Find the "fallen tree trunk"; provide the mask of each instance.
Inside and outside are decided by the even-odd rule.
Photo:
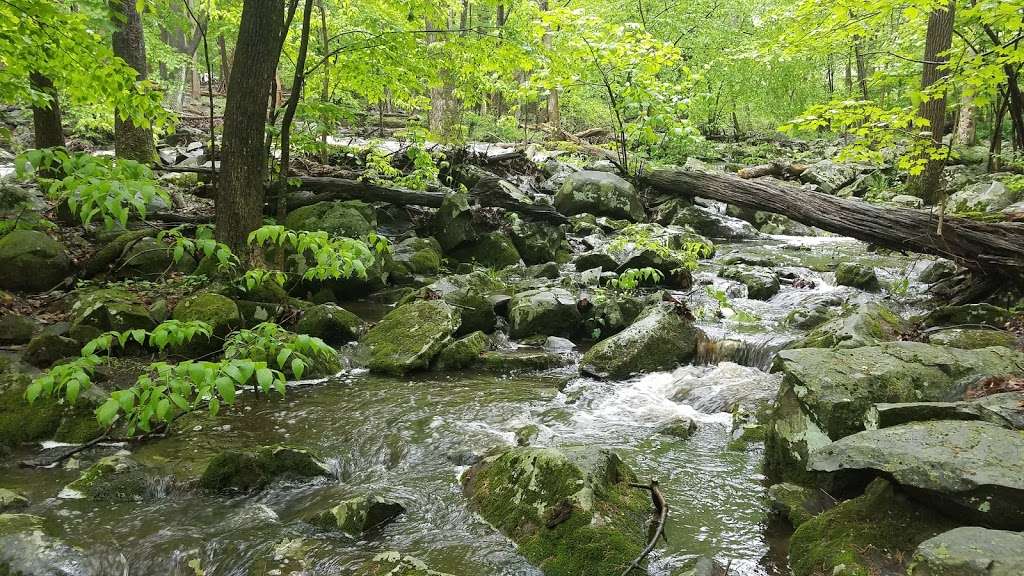
[[[792,163],[784,161],[783,161],[747,167],[741,169],[736,173],[740,178],[747,179],[751,179],[766,176],[774,176],[782,178],[797,178],[809,167],[804,164]]]
[[[1024,273],[1024,223],[985,223],[963,218],[944,217],[939,234],[940,216],[929,211],[877,206],[864,202],[847,200],[790,186],[782,186],[728,175],[673,169],[652,170],[646,177],[647,184],[662,192],[690,197],[699,196],[743,207],[782,214],[801,223],[896,250],[930,254],[950,259],[974,272],[996,277],[1016,277]]]

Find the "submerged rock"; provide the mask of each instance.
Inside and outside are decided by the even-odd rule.
[[[529,290],[516,294],[511,301],[509,307],[510,335],[515,339],[533,335],[570,337],[578,331],[582,320],[576,300],[566,289],[558,287]]]
[[[308,523],[327,530],[340,530],[352,536],[357,537],[364,533],[387,524],[405,512],[405,507],[398,503],[384,499],[378,496],[361,496],[346,500],[335,506],[315,514],[307,519]]]
[[[689,418],[679,418],[658,429],[658,433],[664,435],[681,439],[686,439],[693,435],[697,429],[697,423],[693,420]]]
[[[908,576],[1018,576],[1024,573],[1024,533],[989,529],[980,527],[959,527],[923,541],[915,552],[908,572]]]
[[[780,283],[778,275],[770,269],[739,264],[735,264],[721,269],[719,275],[723,278],[737,281],[745,286],[747,290],[747,296],[752,299],[767,300],[779,292],[780,288]]]
[[[459,328],[460,320],[458,311],[441,300],[416,300],[398,307],[388,314],[376,325],[368,331],[360,341],[370,352],[369,368],[373,371],[400,375],[413,370],[424,369],[449,341]]]
[[[900,574],[905,572],[907,560],[920,543],[953,527],[952,521],[907,499],[883,479],[876,479],[868,487],[863,495],[845,502],[802,523],[795,531],[790,541],[789,565],[794,576]]]
[[[365,323],[356,315],[334,304],[319,304],[305,310],[302,317],[296,324],[295,329],[297,333],[310,335],[319,338],[332,345],[338,345],[358,339],[365,332]]]
[[[882,472],[900,484],[929,492],[929,503],[944,507],[956,517],[1004,528],[1024,530],[1024,437],[1021,433],[984,422],[962,421],[930,421],[912,423],[875,430],[868,430],[842,438],[811,453],[808,466],[810,470],[848,476],[862,471]]]
[[[837,284],[856,288],[869,291],[877,291],[880,285],[876,274],[874,268],[851,262],[842,262],[835,268],[835,276]]]
[[[825,511],[830,509],[836,504],[836,500],[820,489],[802,486],[790,483],[781,483],[770,486],[768,490],[772,511],[788,519],[794,528],[795,528]]]
[[[0,270],[4,270],[0,277],[0,289],[20,291],[39,292],[54,288],[72,272],[72,264],[63,245],[43,232],[32,230],[15,230],[0,238]]]
[[[377,554],[372,560],[361,567],[354,575],[358,576],[453,576],[453,575],[432,570],[420,559],[392,551]]]
[[[4,488],[0,488],[0,513],[7,513],[21,510],[28,507],[29,501],[26,497],[12,490]]]
[[[27,514],[0,514],[0,574],[15,576],[88,576],[95,573],[87,565],[80,552],[54,536],[55,530],[53,523],[41,517]]]
[[[232,490],[249,492],[259,490],[278,479],[306,479],[321,476],[331,476],[331,472],[316,455],[304,449],[280,445],[264,447],[255,452],[225,451],[214,457],[207,466],[199,481],[199,486],[207,490],[218,491],[228,491]]]
[[[63,488],[57,496],[63,499],[88,499],[96,501],[140,501],[146,492],[147,483],[145,469],[125,451],[101,459],[82,473],[77,479]]]
[[[543,370],[563,366],[569,362],[565,357],[559,354],[536,349],[518,349],[513,351],[493,351],[483,352],[479,357],[479,363],[482,368],[490,371],[503,373],[536,370]]]
[[[691,322],[680,315],[679,311],[669,304],[658,304],[647,309],[626,329],[594,345],[581,359],[581,371],[602,378],[623,378],[635,373],[670,369],[693,358],[701,332]]]
[[[794,349],[779,352],[772,371],[783,373],[783,379],[767,429],[765,463],[767,473],[774,478],[797,481],[814,479],[805,469],[808,453],[838,439],[864,429],[865,412],[876,402],[955,401],[962,398],[969,385],[987,376],[1024,373],[1024,354],[1003,348],[964,350],[911,342],[893,342],[871,347],[833,350],[819,349]]]
[[[520,447],[484,459],[466,471],[462,478],[464,490],[473,506],[486,521],[517,543],[520,553],[549,576],[586,574],[590,576],[618,576],[629,563],[639,555],[645,544],[646,526],[651,514],[650,498],[647,492],[629,487],[637,478],[614,452],[580,447],[560,449]]]
[[[636,222],[643,221],[645,216],[644,209],[632,184],[616,175],[604,172],[590,171],[579,171],[568,176],[555,197],[555,205],[560,213],[569,216],[585,213],[616,218],[624,218]]]

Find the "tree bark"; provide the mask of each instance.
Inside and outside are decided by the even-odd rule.
[[[33,90],[46,95],[49,100],[48,105],[36,105],[32,106],[34,135],[34,147],[39,148],[64,147],[65,141],[62,126],[62,117],[58,94],[51,79],[38,72],[32,72],[29,77]]]
[[[794,186],[775,185],[762,181],[742,179],[734,176],[673,169],[660,169],[647,174],[647,183],[660,192],[690,197],[699,196],[747,208],[778,213],[805,224],[896,250],[931,254],[951,259],[974,272],[996,277],[1017,278],[1024,272],[1024,223],[984,223],[969,219],[945,216],[939,233],[940,215],[928,211],[876,206],[863,202],[846,200],[822,193],[804,190]]]
[[[963,95],[961,102],[958,125],[956,131],[956,141],[960,144],[966,146],[973,146],[976,142],[976,110],[973,96],[967,95]]]
[[[230,69],[231,65],[226,46],[226,43],[223,35],[218,35],[217,41],[218,45],[220,60],[220,76],[221,90],[226,93],[227,84],[230,73]]]
[[[284,0],[244,0],[235,53],[235,64],[230,75],[224,115],[222,162],[216,210],[216,237],[241,256],[248,253],[246,240],[249,233],[260,226],[263,212],[266,169],[264,142],[265,125],[270,94],[276,68],[282,34]]]
[[[950,0],[946,8],[932,11],[929,16],[927,28],[921,86],[923,92],[942,78],[940,68],[946,61],[944,54],[951,46],[954,20],[955,0]],[[908,188],[932,206],[941,200],[942,195],[942,173],[946,160],[929,158],[920,177],[912,177],[908,183]],[[941,146],[945,127],[946,95],[944,89],[941,94],[921,103],[918,115],[928,120],[933,146]]]
[[[114,54],[122,59],[130,66],[136,70],[138,81],[147,78],[147,69],[144,34],[141,15],[137,10],[135,0],[110,0],[109,6],[114,29],[112,40]],[[115,153],[117,157],[129,159],[144,163],[150,163],[157,157],[152,131],[149,127],[137,125],[129,119],[122,117],[121,111],[115,111]]]
[[[290,163],[290,131],[305,80],[305,65],[307,57],[312,14],[313,0],[305,0],[304,4],[298,52],[296,58],[295,69],[290,96],[286,104],[282,120],[280,140],[281,144],[280,161],[277,189],[277,203],[276,218],[278,222],[283,222],[287,214],[286,192],[288,185],[288,175]]]
[[[858,83],[861,90],[861,95],[863,100],[869,100],[868,83],[868,73],[865,55],[864,55],[861,44],[862,39],[858,36],[854,36],[854,49],[856,62]]]

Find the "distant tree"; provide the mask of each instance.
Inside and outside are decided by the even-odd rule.
[[[144,34],[141,15],[134,0],[110,0],[109,6],[114,29],[112,40],[114,54],[123,60],[136,71],[138,80],[145,80],[147,76],[147,67]],[[143,163],[151,163],[156,157],[152,128],[147,125],[137,124],[123,110],[116,110],[114,122],[115,142],[115,153],[117,157],[130,159]]]

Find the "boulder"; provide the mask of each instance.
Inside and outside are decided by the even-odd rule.
[[[769,487],[768,492],[772,511],[788,519],[791,524],[795,528],[818,515],[832,508],[836,504],[836,500],[820,489],[802,486],[790,483],[779,483]]]
[[[38,330],[40,326],[39,322],[30,317],[12,313],[0,315],[0,346],[16,345],[25,344],[29,342]]]
[[[468,193],[456,193],[445,198],[433,218],[429,227],[431,235],[438,241],[442,249],[446,252],[467,241],[475,240],[477,235],[473,222],[473,214],[469,205]]]
[[[3,272],[0,276],[0,289],[33,292],[41,292],[55,287],[73,272],[72,263],[61,243],[44,233],[33,230],[15,230],[0,239],[0,268]]]
[[[70,546],[55,536],[56,524],[38,516],[14,513],[16,514],[0,514],[0,574],[15,576],[29,575],[52,576],[87,576],[93,573],[89,564],[78,549]]]
[[[447,345],[438,355],[433,367],[439,370],[453,370],[468,367],[478,362],[481,354],[490,346],[490,341],[486,334],[481,331],[477,331]]]
[[[521,263],[521,258],[512,241],[507,235],[495,233],[483,236],[472,242],[465,243],[449,252],[451,257],[461,262],[472,262],[485,267],[499,269]]]
[[[536,335],[547,336],[552,335],[570,337],[578,331],[582,320],[575,297],[565,289],[556,287],[529,290],[515,294],[509,305],[510,337],[517,338]]]
[[[313,515],[307,519],[308,523],[326,530],[339,530],[354,537],[358,537],[364,533],[380,527],[392,521],[405,512],[405,507],[398,503],[384,499],[378,496],[361,496],[346,500],[337,505]]]
[[[146,473],[144,467],[134,459],[125,450],[113,455],[104,457],[84,471],[77,479],[64,487],[57,496],[63,499],[87,499],[95,501],[139,501],[143,499],[147,485]]]
[[[584,325],[586,334],[595,339],[611,336],[631,325],[644,309],[644,302],[633,296],[622,294],[618,294],[611,292],[591,301],[592,306],[587,310]]]
[[[747,240],[759,237],[760,233],[747,221],[710,210],[701,206],[693,206],[680,208],[667,224],[689,227],[698,233],[712,239],[737,240]]]
[[[667,436],[673,437],[679,439],[688,439],[697,429],[697,425],[695,421],[689,418],[681,417],[659,428],[658,433]]]
[[[79,341],[57,334],[44,332],[30,339],[22,355],[25,362],[38,368],[48,368],[59,361],[66,358],[79,357],[82,345]]]
[[[251,492],[260,490],[275,480],[284,479],[306,479],[332,475],[332,473],[317,456],[309,451],[299,448],[279,445],[264,447],[255,452],[245,452],[230,450],[220,453],[209,462],[199,481],[199,486],[206,490],[217,491],[236,491]]]
[[[924,207],[924,200],[919,197],[906,194],[897,194],[890,199],[887,204],[902,208],[919,209]]]
[[[842,478],[860,478],[865,473],[881,472],[901,485],[925,492],[930,503],[945,509],[955,517],[996,527],[1018,530],[1024,529],[1024,435],[986,422],[968,421],[929,421],[911,423],[874,430],[867,430],[845,437],[812,452],[809,457],[808,470],[833,473]]]
[[[376,231],[376,215],[373,207],[359,200],[327,201],[297,208],[289,212],[283,225],[293,230],[316,231],[324,231],[333,236],[361,238],[368,234]]]
[[[460,323],[459,311],[441,300],[415,300],[394,309],[364,335],[360,342],[370,350],[369,368],[373,371],[400,375],[410,371],[426,368],[430,362],[444,347],[458,330]]]
[[[115,268],[117,277],[126,278],[141,276],[161,276],[168,272],[190,273],[196,269],[197,261],[189,254],[183,254],[179,261],[174,260],[173,247],[165,242],[149,237],[144,237],[127,244],[127,248],[120,257],[119,263]]]
[[[479,363],[481,368],[489,371],[505,373],[536,370],[543,370],[562,366],[570,362],[565,357],[559,354],[536,349],[521,348],[511,351],[485,351],[479,357]]]
[[[172,318],[183,322],[192,321],[203,321],[211,326],[214,334],[222,337],[241,326],[241,318],[238,306],[232,299],[214,292],[201,292],[186,297],[178,302],[173,311]]]
[[[800,175],[800,180],[805,183],[815,184],[821,192],[828,194],[834,194],[854,181],[857,175],[856,171],[849,167],[826,159],[811,165]]]
[[[510,214],[509,236],[522,259],[527,264],[541,264],[557,260],[565,242],[565,234],[561,226],[544,222],[523,220],[514,214]]]
[[[504,285],[485,272],[477,270],[464,274],[445,276],[401,301],[403,304],[417,299],[434,299],[438,297],[458,310],[461,318],[461,322],[457,335],[464,335],[476,331],[491,332],[496,328],[497,318],[492,296],[507,290]]]
[[[688,361],[694,357],[701,332],[671,304],[661,303],[648,308],[626,329],[594,345],[581,359],[581,371],[602,378],[625,378],[632,374],[670,369]]]
[[[1018,191],[998,180],[988,180],[973,184],[951,195],[947,201],[947,207],[954,212],[997,212],[1009,206],[1018,200]]]
[[[635,475],[614,452],[587,447],[575,447],[562,449],[519,447],[485,458],[463,474],[462,484],[473,508],[489,523],[515,542],[520,553],[547,575],[619,576],[624,568],[640,554],[646,543],[646,527],[651,515],[650,497],[647,492],[630,487],[628,483],[637,481]]]
[[[956,528],[928,539],[919,545],[913,557],[908,572],[908,576],[1018,576],[1024,573],[1024,533],[966,526]]]
[[[296,324],[295,329],[297,333],[310,335],[319,338],[332,345],[343,344],[357,339],[365,332],[365,323],[356,315],[334,304],[318,304],[305,310],[302,317]]]
[[[842,262],[836,268],[835,273],[836,283],[840,285],[847,286],[869,291],[877,291],[879,288],[879,282],[876,274],[874,268],[851,262]]]
[[[812,576],[833,575],[866,576],[874,574],[904,574],[910,556],[920,543],[953,527],[952,521],[915,503],[896,491],[884,479],[876,479],[867,488],[863,495],[844,502],[802,523],[790,538],[789,563],[793,576]]]
[[[1014,318],[1014,314],[1007,309],[985,303],[943,306],[930,311],[921,317],[915,318],[920,327],[924,329],[943,326],[982,325],[994,328],[1001,329]]]
[[[643,221],[645,217],[644,209],[632,184],[617,175],[599,171],[579,171],[568,176],[556,195],[554,202],[559,212],[568,216],[585,213],[616,218],[622,218],[637,222]]]
[[[391,278],[397,282],[407,282],[418,276],[428,276],[437,274],[441,266],[441,249],[439,243],[433,238],[429,237],[425,238],[411,237],[397,244],[394,248],[387,267]]]
[[[7,513],[21,510],[28,507],[29,501],[26,497],[12,490],[4,488],[0,488],[0,513]]]
[[[957,273],[958,267],[954,262],[944,259],[939,259],[932,262],[925,267],[918,276],[918,280],[923,283],[929,284],[933,284],[939,281],[950,277]]]
[[[1005,330],[959,328],[948,328],[928,333],[928,343],[964,349],[976,349],[997,346],[1012,348],[1018,347],[1017,335]]]
[[[70,334],[77,340],[85,342],[107,331],[125,331],[133,329],[152,329],[156,323],[151,315],[150,308],[135,294],[126,290],[115,288],[78,291],[71,309]]]
[[[964,350],[911,342],[892,342],[869,347],[833,350],[808,348],[784,350],[778,353],[772,370],[784,375],[766,431],[765,470],[770,477],[801,483],[818,479],[816,475],[807,473],[806,464],[809,453],[838,439],[864,429],[866,411],[876,402],[955,401],[961,399],[970,385],[988,376],[1024,373],[1024,354],[1003,348]]]
[[[94,386],[81,395],[74,407],[67,406],[51,398],[39,398],[30,405],[24,396],[31,379],[27,374],[16,372],[16,368],[6,365],[5,359],[0,358],[0,452],[4,447],[13,448],[23,443],[52,439],[68,442],[81,443],[99,436],[103,431],[97,423],[93,410],[99,403],[95,400],[101,395]]]
[[[720,269],[719,277],[736,281],[744,285],[747,290],[747,297],[752,299],[765,300],[769,299],[780,291],[780,284],[778,275],[770,269],[740,264],[736,264]]]
[[[896,340],[902,334],[911,332],[908,323],[884,305],[876,302],[869,302],[858,307],[844,315],[827,321],[814,328],[808,335],[788,347],[795,348],[855,348],[874,345],[884,342]]]

